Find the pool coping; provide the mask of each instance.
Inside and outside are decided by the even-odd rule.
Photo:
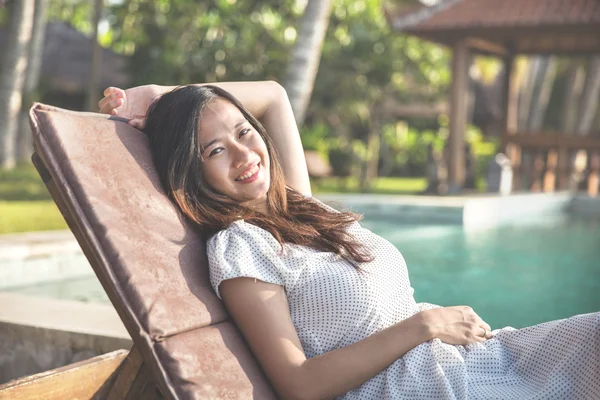
[[[20,233],[16,233],[0,235],[0,261],[15,260],[20,260],[39,257],[51,254],[70,254],[76,252],[80,252],[80,247],[73,234],[70,230],[54,230],[50,231],[41,231]]]
[[[319,195],[319,199],[334,206],[341,205],[345,208],[373,217],[389,217],[390,210],[400,216],[403,223],[441,224],[440,223],[463,225],[464,229],[469,230],[487,229],[516,222],[521,222],[524,218],[529,220],[550,215],[570,213],[579,214],[583,212],[600,216],[600,198],[591,198],[564,191],[549,193],[517,193],[506,196],[487,194],[476,194],[465,196],[438,197],[430,196],[363,195],[359,194],[335,194]]]
[[[11,293],[0,292],[0,304],[4,304],[0,309],[0,324],[7,324],[25,326],[50,331],[70,332],[74,334],[114,339],[128,343],[132,340],[113,306],[109,304],[92,302],[83,302],[71,300],[64,300]]]
[[[398,213],[408,222],[428,224],[461,224],[467,229],[486,229],[520,220],[525,217],[542,216],[554,213],[565,213],[584,216],[600,217],[600,197],[591,198],[585,195],[565,192],[553,193],[518,193],[507,196],[484,194],[476,194],[465,196],[430,196],[355,194],[338,193],[318,194],[316,198],[337,208],[344,208],[371,216],[384,216],[384,212],[389,213],[390,209]],[[23,260],[57,254],[81,254],[80,247],[71,231],[67,230],[52,231],[32,232],[0,235],[0,262]]]
[[[596,217],[600,217],[600,196],[592,197],[585,195],[577,195],[573,197],[571,202],[569,206],[569,212],[576,215]]]

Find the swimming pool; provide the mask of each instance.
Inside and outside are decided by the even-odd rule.
[[[404,254],[417,301],[445,305],[468,304],[493,327],[513,326],[518,328],[582,313],[600,311],[600,219],[578,219],[561,216],[485,230],[471,231],[455,224],[415,224],[403,222],[389,213],[369,213],[362,224],[390,241]],[[106,295],[81,254],[82,272],[87,271],[88,276],[72,274],[70,279],[48,282],[30,283],[2,290],[30,295],[88,302],[109,302]],[[78,258],[72,255],[70,265]],[[21,270],[29,268],[25,264]]]
[[[362,224],[392,242],[402,253],[406,261],[416,300],[447,306],[456,305],[469,305],[494,328],[512,326],[517,328],[583,313],[600,311],[600,219],[587,219],[558,216],[504,226],[489,230],[469,231],[458,225],[413,225],[400,223],[392,218],[366,217]]]

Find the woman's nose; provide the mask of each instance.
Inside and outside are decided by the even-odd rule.
[[[234,168],[238,168],[246,164],[251,160],[253,152],[246,146],[238,143],[234,145]]]

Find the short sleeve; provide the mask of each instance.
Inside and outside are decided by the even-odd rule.
[[[239,277],[250,277],[266,282],[286,286],[283,277],[283,261],[280,253],[281,245],[269,232],[261,228],[243,221],[236,221],[228,228],[219,232],[209,239],[207,243],[207,252],[211,285],[220,299],[219,285],[222,281]]]

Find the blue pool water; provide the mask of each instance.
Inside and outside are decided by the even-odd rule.
[[[363,225],[392,242],[401,252],[406,260],[416,300],[447,306],[454,305],[469,305],[494,328],[506,326],[523,327],[555,319],[565,318],[576,314],[600,311],[600,220],[571,219],[567,217],[542,220],[477,232],[464,230],[460,225],[408,225],[388,218],[365,218]]]
[[[406,260],[412,285],[415,289],[415,297],[418,302],[428,302],[441,305],[469,305],[494,328],[506,326],[523,327],[550,320],[568,317],[576,314],[600,311],[600,219],[590,220],[558,218],[476,232],[468,231],[457,225],[424,225],[406,224],[387,215],[385,219],[370,215],[361,223],[368,228],[388,239],[401,251]],[[9,288],[4,290],[31,295],[83,301],[108,302],[108,298],[95,276]]]

